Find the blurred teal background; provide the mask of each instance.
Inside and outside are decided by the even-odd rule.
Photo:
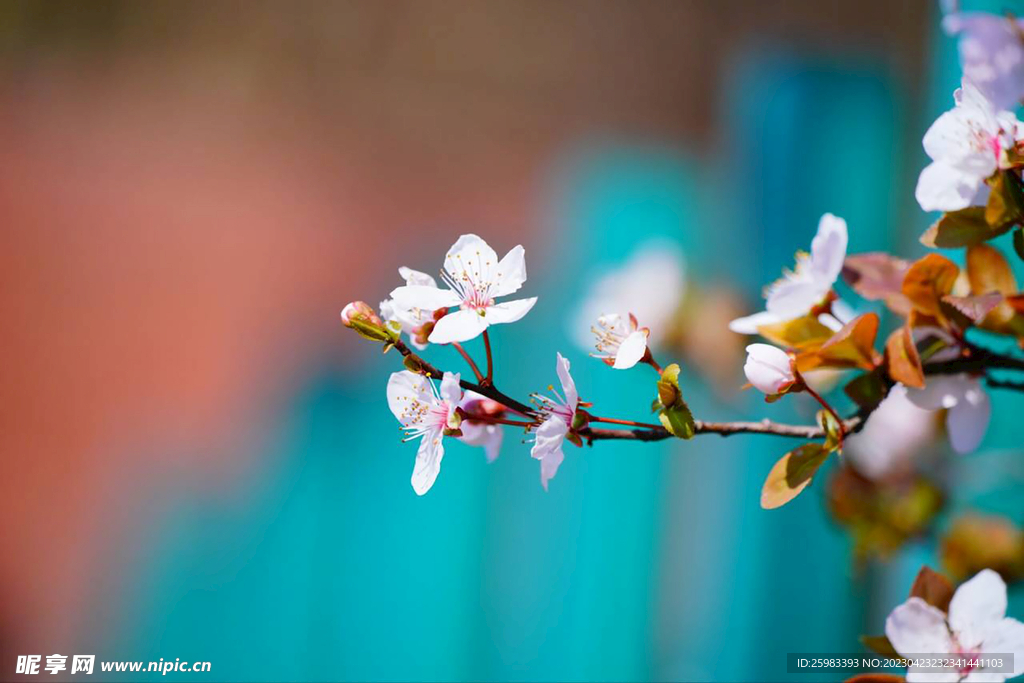
[[[918,544],[889,565],[854,571],[849,539],[825,514],[821,485],[779,511],[759,508],[761,482],[786,444],[747,436],[647,445],[610,443],[572,450],[546,494],[528,448],[509,431],[499,459],[489,466],[478,449],[451,444],[436,486],[420,499],[408,484],[416,446],[403,443],[382,391],[396,361],[344,336],[336,312],[350,299],[380,300],[395,284],[399,264],[432,272],[457,234],[477,231],[500,253],[526,243],[529,278],[523,293],[541,298],[526,320],[495,333],[497,378],[504,391],[520,396],[553,383],[555,350],[569,357],[580,393],[607,413],[644,419],[654,386],[642,370],[620,374],[589,358],[570,340],[565,319],[585,294],[584,274],[622,263],[648,237],[668,238],[681,245],[692,282],[727,281],[755,301],[761,287],[809,243],[820,215],[828,210],[848,220],[851,252],[887,249],[918,255],[916,237],[928,221],[912,201],[924,129],[948,105],[959,74],[953,42],[939,34],[937,11],[869,3],[856,27],[846,31],[862,2],[808,10],[811,35],[845,37],[835,47],[780,28],[803,8],[791,2],[764,31],[730,34],[716,26],[733,14],[763,15],[745,3],[658,5],[618,33],[587,30],[554,9],[555,40],[622,49],[617,86],[626,87],[633,69],[664,68],[648,81],[676,93],[655,107],[639,93],[636,106],[659,110],[646,124],[611,116],[594,124],[586,110],[601,105],[602,93],[523,80],[497,98],[460,71],[445,82],[423,80],[442,102],[463,92],[510,112],[497,129],[469,125],[450,156],[444,135],[422,142],[418,136],[447,114],[441,105],[411,123],[416,157],[404,171],[401,139],[382,132],[347,147],[382,107],[402,111],[423,76],[381,67],[397,96],[380,95],[372,70],[342,76],[331,94],[332,60],[296,47],[337,24],[342,64],[376,65],[377,41],[398,52],[383,11],[306,5],[291,11],[260,4],[261,17],[302,16],[282,38],[260,22],[243,44],[284,46],[272,66],[309,80],[287,92],[295,109],[323,107],[316,132],[330,128],[330,107],[357,110],[322,152],[315,140],[299,155],[261,156],[263,140],[300,136],[302,117],[277,111],[221,169],[216,158],[189,158],[177,172],[248,173],[240,169],[277,165],[317,187],[293,202],[323,206],[294,212],[289,186],[214,184],[212,192],[238,192],[236,200],[179,221],[202,228],[194,248],[185,243],[171,272],[186,281],[221,237],[217,225],[266,189],[281,193],[280,212],[237,233],[283,227],[249,275],[279,293],[290,280],[316,281],[284,301],[239,286],[238,298],[257,299],[280,322],[272,350],[241,367],[244,394],[276,393],[252,413],[209,413],[242,437],[213,445],[179,424],[165,431],[157,418],[113,424],[116,438],[89,442],[89,453],[125,453],[118,476],[92,483],[106,508],[93,550],[98,556],[63,595],[78,595],[74,616],[58,638],[43,618],[21,633],[21,616],[44,603],[10,599],[3,628],[18,634],[3,655],[35,650],[95,652],[99,659],[182,659],[212,661],[212,672],[195,680],[786,680],[786,652],[856,652],[860,633],[877,632],[922,562],[934,562],[934,545]],[[8,73],[26,88],[39,78],[55,91],[76,87],[39,45],[76,44],[73,53],[133,61],[139,35],[162,34],[156,54],[182,49],[172,37],[192,19],[205,28],[183,43],[196,51],[172,76],[185,82],[207,64],[237,100],[214,125],[187,117],[176,122],[232,138],[232,108],[266,87],[239,65],[254,57],[194,48],[216,42],[242,4],[176,18],[101,5],[114,20],[99,21],[99,48],[57,18],[10,8],[28,35],[8,56]],[[419,69],[445,63],[445,46],[477,27],[518,32],[547,11],[466,10],[435,3],[428,25],[444,29]],[[811,419],[811,406],[793,401],[767,407],[751,393],[725,400],[684,365],[686,396],[702,418]],[[660,22],[698,43],[701,31],[718,32],[714,71],[676,64],[687,49],[629,62],[629,46]],[[265,328],[243,326],[227,300],[209,319],[240,332],[218,363],[245,356]],[[1014,446],[1014,430],[1004,418],[1022,407],[1012,396],[1000,396],[989,443]],[[537,119],[535,98],[585,99],[558,123]],[[456,181],[506,163],[509,192],[481,188],[504,179],[499,172],[466,189]],[[321,231],[308,255],[290,244],[290,231],[304,221]],[[496,76],[546,71],[543,57],[517,72],[498,49]],[[701,114],[673,120],[673,106],[691,97],[703,100]],[[422,5],[391,9],[401,26],[431,13]],[[190,308],[221,285],[200,280],[181,305]],[[422,177],[437,184],[444,202],[412,189]],[[602,3],[589,10],[630,17],[629,4]],[[431,349],[429,358],[448,368],[460,363],[448,350]],[[208,264],[234,277],[241,254]],[[159,200],[189,206],[188,186]],[[504,156],[520,140],[544,153]],[[365,166],[347,161],[376,157],[380,148],[392,161]],[[632,93],[604,95],[630,110]],[[396,129],[410,122],[388,109],[385,118]],[[431,177],[462,167],[449,184]],[[160,419],[174,419],[174,409],[161,404]],[[157,97],[145,116],[161,116]],[[189,356],[179,366],[201,372]],[[170,337],[190,332],[168,324]]]

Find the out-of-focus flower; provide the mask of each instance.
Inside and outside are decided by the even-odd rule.
[[[639,363],[647,352],[647,342],[650,332],[649,328],[639,328],[637,320],[631,313],[624,317],[618,314],[607,314],[599,317],[596,326],[591,328],[597,339],[595,346],[597,353],[591,354],[616,369],[628,369]]]
[[[990,569],[984,569],[957,589],[950,602],[948,615],[919,597],[912,597],[892,611],[886,621],[886,636],[897,652],[908,657],[950,655],[957,658],[981,658],[995,654],[1013,654],[1013,673],[1002,673],[986,668],[969,667],[929,673],[913,666],[908,669],[906,679],[909,683],[921,681],[1003,681],[1024,672],[1024,623],[1005,616],[1007,607],[1006,585],[998,574]]]
[[[459,430],[460,419],[456,410],[462,398],[458,374],[444,373],[439,392],[427,377],[408,371],[402,371],[391,374],[387,387],[387,398],[389,407],[406,432],[406,440],[417,438],[421,439],[412,476],[412,485],[417,495],[423,495],[431,488],[439,473],[444,452],[443,439],[446,431]]]
[[[757,343],[746,346],[747,358],[744,367],[744,372],[749,382],[755,387],[767,395],[780,394],[793,385],[796,381],[790,356],[783,350],[767,344]]]
[[[570,363],[558,352],[556,364],[556,371],[562,387],[563,396],[554,392],[556,397],[537,396],[543,421],[536,431],[534,444],[531,450],[531,456],[541,461],[541,483],[546,491],[549,480],[554,477],[564,457],[563,443],[572,426],[579,400],[575,384],[569,372]]]
[[[1012,20],[1008,17],[981,12],[953,12],[944,17],[942,25],[947,34],[959,36],[959,52],[964,78],[972,83],[998,109],[1011,109],[1018,105],[1024,94],[1024,41],[1022,37],[1024,22]]]
[[[639,247],[622,266],[604,274],[587,288],[586,296],[571,319],[571,334],[582,349],[589,350],[593,348],[592,328],[595,320],[609,313],[631,314],[650,330],[650,343],[656,346],[672,334],[675,316],[686,293],[686,267],[684,258],[678,246],[666,240],[652,240]]]
[[[397,288],[390,293],[396,307],[403,310],[419,309],[432,312],[442,309],[459,306],[459,310],[445,315],[437,320],[428,338],[428,342],[440,344],[467,341],[481,335],[491,324],[508,323],[521,319],[537,301],[536,297],[495,304],[495,298],[517,292],[526,280],[524,249],[521,245],[513,248],[499,261],[495,252],[484,240],[474,234],[462,235],[446,254],[441,278],[450,289],[444,289],[426,284],[412,284]]]
[[[400,326],[401,332],[409,336],[411,344],[421,350],[427,348],[429,335],[433,328],[435,311],[431,309],[424,309],[417,307],[404,307],[397,305],[393,299],[388,299],[380,303],[381,314],[387,322],[395,322]],[[407,285],[437,288],[437,284],[433,277],[428,274],[405,267],[401,267],[398,272]]]
[[[897,383],[871,414],[862,429],[846,438],[843,451],[854,468],[869,479],[879,479],[893,472],[906,468],[913,457],[934,438],[936,430],[936,416],[934,412],[920,408],[907,397],[907,387]]]
[[[916,189],[916,198],[924,211],[954,211],[977,205],[983,205],[987,200],[989,189],[985,181],[997,171],[1006,160],[1005,152],[1013,147],[1020,134],[1020,124],[1013,112],[997,110],[971,82],[965,80],[954,94],[955,104],[954,108],[942,114],[927,131],[923,139],[924,150],[933,161],[921,172]]]
[[[500,425],[479,420],[474,420],[472,416],[502,417],[506,412],[504,406],[497,402],[473,391],[466,391],[460,407],[466,414],[460,425],[462,435],[458,439],[467,445],[484,447],[487,462],[492,462],[498,457],[503,437],[503,432]]]
[[[951,447],[959,453],[969,453],[977,449],[985,435],[991,416],[991,405],[989,397],[977,379],[965,373],[955,375],[937,375],[929,376],[924,389],[907,389],[907,398],[919,407],[928,410],[947,409],[946,424]]]
[[[786,272],[783,277],[767,287],[765,292],[766,311],[736,319],[728,327],[735,332],[743,334],[756,334],[759,327],[779,323],[806,315],[824,303],[841,271],[847,248],[848,239],[846,221],[827,212],[820,219],[816,235],[813,240],[810,254],[798,252],[795,270]],[[842,322],[831,315],[823,314],[818,318],[822,323],[835,330],[842,328]]]
[[[956,519],[942,538],[940,553],[944,566],[955,579],[963,579],[985,568],[995,569],[1005,578],[1011,581],[1024,579],[1024,532],[1007,518],[999,516],[984,516],[976,514],[966,514]]]

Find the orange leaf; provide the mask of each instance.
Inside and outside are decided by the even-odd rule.
[[[824,343],[819,349],[802,353],[797,356],[797,366],[800,372],[823,366],[835,368],[848,368],[857,367],[872,371],[876,365],[876,354],[873,348],[879,325],[878,315],[872,312],[861,316],[848,323]]]
[[[967,251],[966,268],[973,295],[983,295],[996,292],[1005,296],[1017,295],[1018,291],[1014,276],[1008,263],[999,250],[987,243],[970,247]],[[985,319],[986,326],[998,329],[1005,327],[1015,315],[1014,307],[1004,302],[997,305]]]
[[[944,319],[940,306],[942,297],[950,293],[959,273],[959,268],[949,259],[939,254],[931,253],[912,264],[904,277],[902,291],[917,311],[940,319]]]
[[[831,451],[825,449],[821,444],[808,443],[793,450],[782,457],[772,468],[762,488],[761,505],[763,509],[774,509],[784,505],[796,497],[810,482],[813,476]]]
[[[892,333],[887,340],[885,350],[885,358],[889,376],[894,380],[915,388],[921,388],[925,386],[923,369],[917,349],[912,337],[910,326],[903,326]]]

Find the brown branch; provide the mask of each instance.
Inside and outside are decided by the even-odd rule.
[[[764,434],[813,440],[828,436],[820,425],[795,425],[778,423],[766,419],[758,422],[715,422],[695,420],[695,434],[717,434],[724,437],[736,434]],[[925,374],[953,374],[963,372],[984,373],[987,369],[1024,370],[1024,360],[995,353],[979,347],[971,346],[969,356],[937,363],[924,364]],[[619,429],[588,427],[579,430],[579,435],[590,443],[601,440],[658,441],[672,438],[672,434],[662,426],[650,425],[639,429]],[[486,377],[483,383],[477,384],[463,380],[459,383],[464,388],[478,393],[501,403],[511,410],[529,418],[534,418],[538,415],[534,409],[502,393],[491,384],[486,384]],[[392,344],[404,357],[413,359],[414,364],[426,375],[438,380],[443,377],[443,373],[411,351],[400,338]],[[861,430],[872,410],[863,410],[840,423],[844,434],[851,434]],[[1020,383],[988,379],[988,386],[1024,391],[1024,382]],[[629,424],[629,420],[604,420],[616,424]],[[894,382],[886,381],[890,388]]]
[[[536,415],[536,410],[500,392],[492,385],[486,385],[460,380],[460,386],[465,389],[473,391],[504,405],[512,411],[531,418]],[[438,369],[412,351],[400,338],[395,338],[391,344],[404,357],[411,360],[421,370],[424,375],[439,380],[443,378],[443,372]]]
[[[717,434],[723,437],[739,434],[766,434],[793,438],[818,439],[827,437],[824,429],[819,426],[797,425],[778,423],[766,419],[758,422],[715,422],[695,420],[695,434]],[[672,438],[672,434],[663,428],[622,430],[587,427],[578,432],[587,441],[613,440],[657,441]],[[858,415],[842,422],[845,432],[850,433],[858,431],[867,417]]]

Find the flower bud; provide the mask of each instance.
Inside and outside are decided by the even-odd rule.
[[[795,384],[796,378],[793,370],[790,356],[783,350],[767,344],[758,343],[747,346],[747,358],[744,368],[744,372],[749,382],[758,389],[768,395],[783,393]]]
[[[477,395],[463,402],[463,408],[469,420],[475,416],[486,417],[504,417],[507,411],[505,406],[499,402],[483,396]]]
[[[367,303],[357,300],[346,305],[341,312],[341,320],[345,326],[353,329],[363,337],[375,341],[387,342],[392,340],[391,335],[386,328],[384,323],[375,311]]]

